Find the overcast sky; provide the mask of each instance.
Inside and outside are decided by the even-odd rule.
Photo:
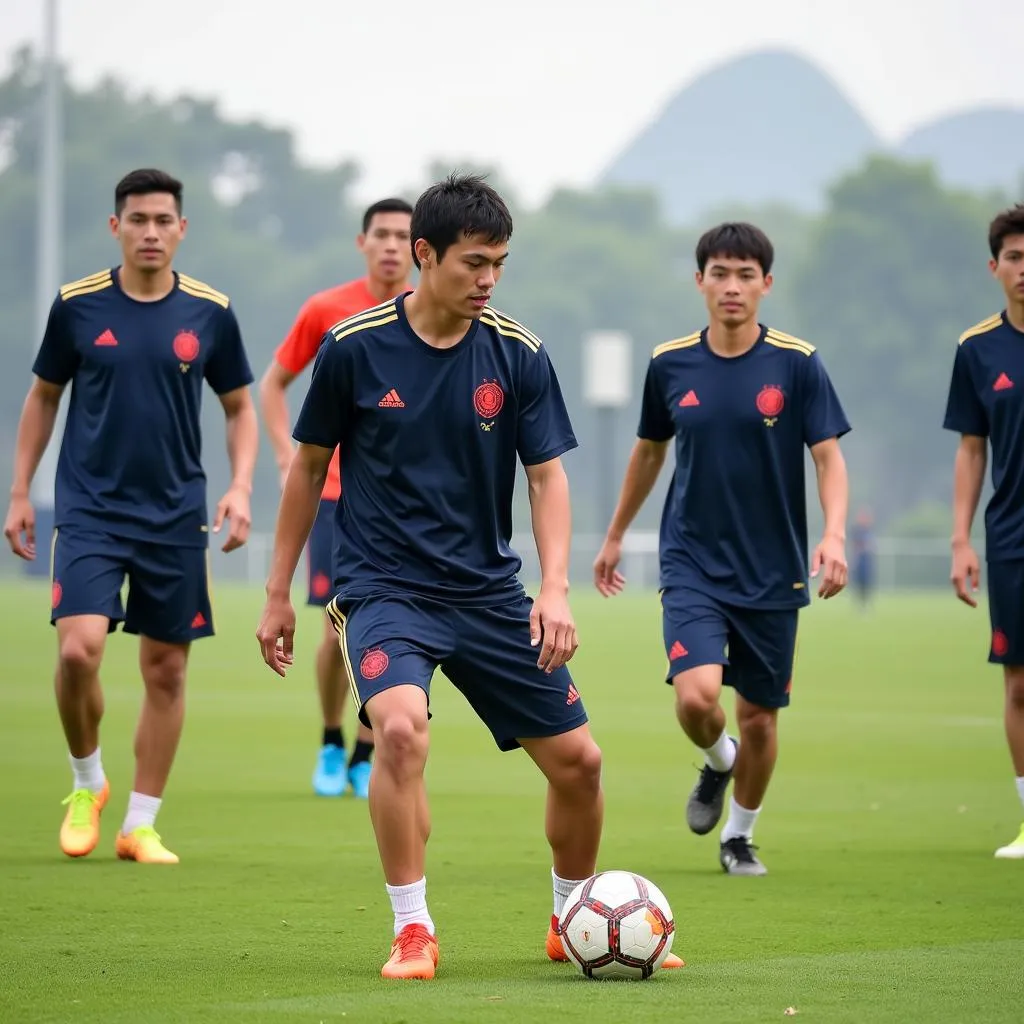
[[[810,58],[831,76],[883,136],[892,140],[928,119],[979,103],[1024,104],[1024,64],[1019,51],[1024,17],[1018,0],[863,0],[841,5],[835,0],[739,0],[726,4],[657,0],[511,0],[500,3],[468,3],[463,0],[393,0],[359,5],[343,0],[178,0],[166,5],[136,0],[61,0],[60,52],[76,82],[86,84],[110,73],[165,98],[184,92],[217,99],[226,114],[262,118],[295,131],[301,155],[318,163],[353,157],[365,169],[357,194],[367,200],[415,182],[433,157],[498,165],[528,201],[538,201],[556,184],[587,184],[683,85],[721,60],[762,47],[787,47]],[[0,0],[0,54],[5,68],[16,46],[41,39],[44,0]],[[756,95],[747,108],[721,111],[738,126],[757,115]]]

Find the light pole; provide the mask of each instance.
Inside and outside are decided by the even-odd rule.
[[[61,84],[57,49],[58,27],[58,0],[45,0],[43,43],[43,87],[41,97],[41,132],[38,189],[36,293],[36,335],[33,341],[33,352],[37,351],[45,330],[50,308],[60,284],[61,272],[61,251],[60,242],[63,196],[61,179],[62,149],[61,108]],[[52,437],[43,455],[33,481],[32,498],[36,514],[36,533],[42,550],[48,550],[46,539],[51,535],[54,523],[55,475],[66,402],[62,401]],[[50,568],[46,559],[37,557],[34,562],[25,563],[26,571],[32,575],[49,575]]]
[[[629,335],[620,331],[602,330],[589,333],[583,338],[583,399],[596,411],[596,428],[595,495],[599,534],[604,532],[614,512],[618,477],[614,455],[618,412],[629,403],[631,396],[632,369],[631,365],[632,341]]]

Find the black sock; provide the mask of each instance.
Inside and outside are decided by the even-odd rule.
[[[369,760],[374,748],[373,743],[367,743],[363,741],[357,740],[349,763],[349,769],[355,765]]]
[[[340,727],[334,728],[325,728],[323,731],[323,745],[332,745],[337,747],[344,748],[345,744],[343,735]]]

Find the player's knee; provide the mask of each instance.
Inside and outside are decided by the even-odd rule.
[[[681,722],[701,722],[713,714],[718,704],[718,693],[710,688],[694,684],[688,685],[682,685],[676,684],[676,702],[677,716]]]
[[[374,723],[373,735],[375,740],[375,760],[378,765],[383,765],[400,775],[412,774],[423,769],[426,761],[428,744],[427,723],[411,713],[397,712],[386,716],[383,721]]]
[[[571,792],[578,798],[584,795],[596,795],[600,789],[602,766],[602,752],[596,742],[588,735],[566,745],[549,774],[549,781],[555,789]]]
[[[1016,712],[1024,714],[1024,667],[1013,666],[1005,669],[1006,697],[1007,706]]]
[[[91,636],[88,632],[73,630],[65,633],[60,640],[59,654],[62,677],[68,684],[90,679],[98,672],[102,655],[103,643],[102,639]]]
[[[738,714],[741,748],[744,744],[750,747],[762,748],[774,740],[777,724],[777,709],[764,708],[749,704]]]
[[[187,656],[184,648],[171,645],[154,645],[141,654],[141,670],[147,691],[150,695],[166,700],[178,700],[183,695],[186,675]]]

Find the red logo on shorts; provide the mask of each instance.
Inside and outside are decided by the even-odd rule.
[[[327,595],[330,589],[330,580],[324,573],[318,573],[314,575],[311,584],[311,591],[315,597],[321,598]]]
[[[202,612],[197,612],[192,621],[191,626],[192,629],[199,629],[203,628],[207,625],[207,621]]]
[[[380,649],[373,649],[364,654],[360,663],[360,672],[364,679],[371,680],[378,678],[385,672],[389,664],[389,656]]]
[[[200,350],[199,340],[195,333],[188,331],[180,331],[173,340],[173,352],[178,359],[182,373],[187,372],[190,363],[196,359]]]
[[[669,654],[669,661],[688,656],[688,652],[686,648],[677,640],[676,640],[671,647]]]
[[[485,430],[490,430],[494,419],[502,409],[504,402],[504,393],[500,385],[495,381],[485,381],[474,391],[474,407],[478,415],[484,420],[490,420],[490,423],[481,423],[481,427]]]
[[[756,398],[756,406],[758,410],[765,419],[765,424],[771,427],[785,406],[785,397],[781,388],[774,385],[765,385],[758,394]]]
[[[52,582],[51,595],[51,608],[56,609],[59,605],[62,598],[62,585],[56,580]]]
[[[993,631],[991,644],[992,654],[998,657],[1006,656],[1009,649],[1009,642],[1007,636],[1002,630],[997,628]]]
[[[570,682],[566,701],[566,705],[570,706],[579,700],[580,698],[579,694],[574,684]]]

